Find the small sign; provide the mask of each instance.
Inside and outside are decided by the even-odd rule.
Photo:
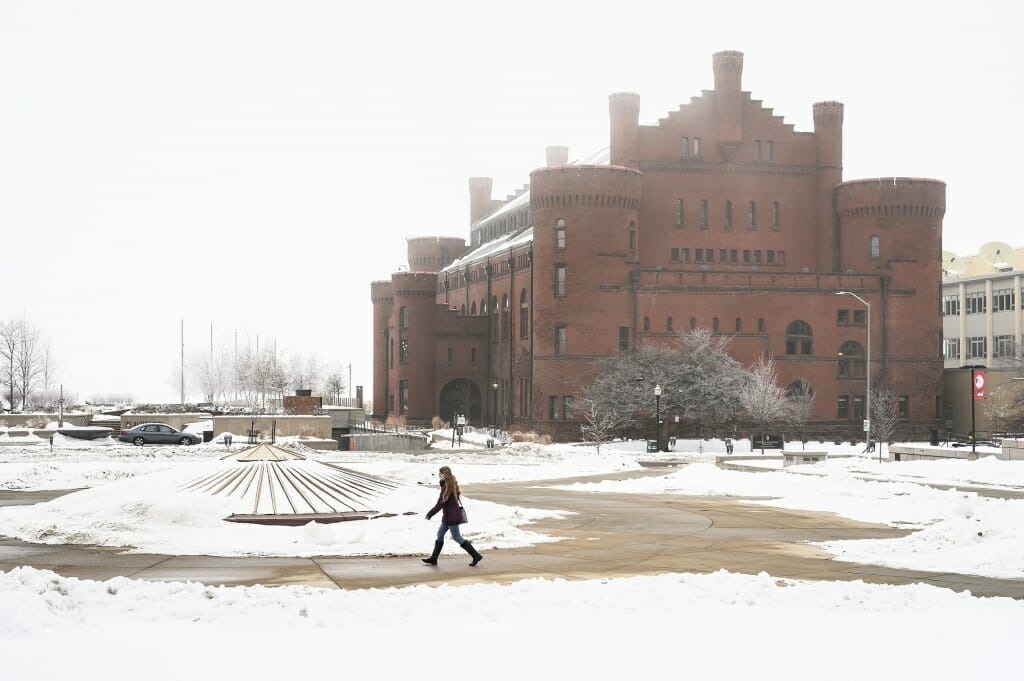
[[[870,432],[870,420],[868,419],[864,419],[863,422],[863,428],[864,432]]]
[[[973,390],[974,400],[985,400],[985,395],[986,379],[984,371],[974,371],[974,381]]]

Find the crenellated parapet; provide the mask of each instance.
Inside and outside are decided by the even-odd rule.
[[[394,303],[394,292],[391,280],[378,280],[371,282],[371,300],[373,305],[385,305]]]
[[[413,272],[438,272],[463,254],[466,248],[465,239],[454,237],[409,237],[407,241],[408,265]]]
[[[618,166],[600,166],[591,165],[539,169],[531,173],[531,206],[534,212],[555,208],[583,207],[589,210],[605,208],[636,210],[639,206],[642,174],[639,170]]]
[[[921,217],[942,219],[945,209],[946,183],[935,179],[903,177],[885,177],[844,182],[836,187],[836,210],[841,218],[864,217]]]

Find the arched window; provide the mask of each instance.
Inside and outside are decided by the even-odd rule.
[[[757,230],[756,211],[756,201],[749,201],[749,230]]]
[[[673,317],[669,316],[666,320],[666,331],[671,333],[674,329],[673,328]]]
[[[765,323],[764,318],[758,318],[758,332],[760,333],[764,333],[765,329]]]
[[[493,296],[491,300],[491,305],[490,309],[492,322],[491,323],[491,333],[493,338],[496,338],[498,333],[498,326],[499,318],[498,301],[497,296]]]
[[[510,314],[509,299],[507,294],[502,297],[501,318],[501,336],[503,340],[507,340],[509,336],[510,326]]]
[[[735,332],[738,333],[742,332],[742,322],[741,318],[737,317],[735,320]]]
[[[772,231],[779,231],[781,227],[781,223],[780,208],[779,202],[775,201],[772,205]]]
[[[408,319],[407,310],[404,306],[399,309],[399,329],[408,329]]]
[[[725,200],[725,224],[724,226],[726,231],[731,231],[733,228],[732,203],[731,200]]]
[[[566,224],[564,219],[560,218],[556,220],[554,229],[555,239],[555,248],[561,250],[566,248]]]
[[[880,258],[880,238],[876,235],[872,235],[870,238],[870,258]]]
[[[519,322],[520,338],[525,340],[528,336],[529,322],[529,310],[527,302],[527,293],[526,289],[522,289],[520,295],[519,309],[520,317]]]
[[[865,376],[865,369],[866,367],[863,348],[860,344],[855,341],[848,341],[841,346],[838,353],[839,367],[839,376],[846,378],[861,378]]]
[[[713,332],[717,333],[720,331],[719,318],[715,317],[713,319],[713,323],[712,328]]]
[[[476,317],[477,313],[477,305],[475,301],[474,300],[471,304],[471,315]]]
[[[637,234],[635,221],[630,221],[628,239],[629,252],[633,254],[636,250],[636,246]]]
[[[643,319],[643,331],[648,332],[650,329],[650,319],[647,315]]]
[[[812,354],[812,343],[813,335],[812,330],[809,324],[802,320],[797,320],[792,322],[787,326],[786,333],[786,355],[795,355],[799,354],[808,355]]]

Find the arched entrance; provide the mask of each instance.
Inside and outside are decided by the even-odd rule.
[[[452,421],[456,414],[463,414],[467,417],[469,425],[482,426],[481,397],[479,388],[468,379],[461,378],[452,380],[443,387],[440,394],[440,416],[447,421]]]

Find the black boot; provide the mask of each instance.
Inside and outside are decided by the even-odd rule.
[[[474,548],[469,541],[465,541],[461,546],[473,559],[469,566],[476,566],[482,559],[482,555],[478,552]]]
[[[432,565],[436,565],[438,561],[438,558],[443,546],[443,541],[435,541],[433,551],[430,557],[421,559],[425,563]]]

